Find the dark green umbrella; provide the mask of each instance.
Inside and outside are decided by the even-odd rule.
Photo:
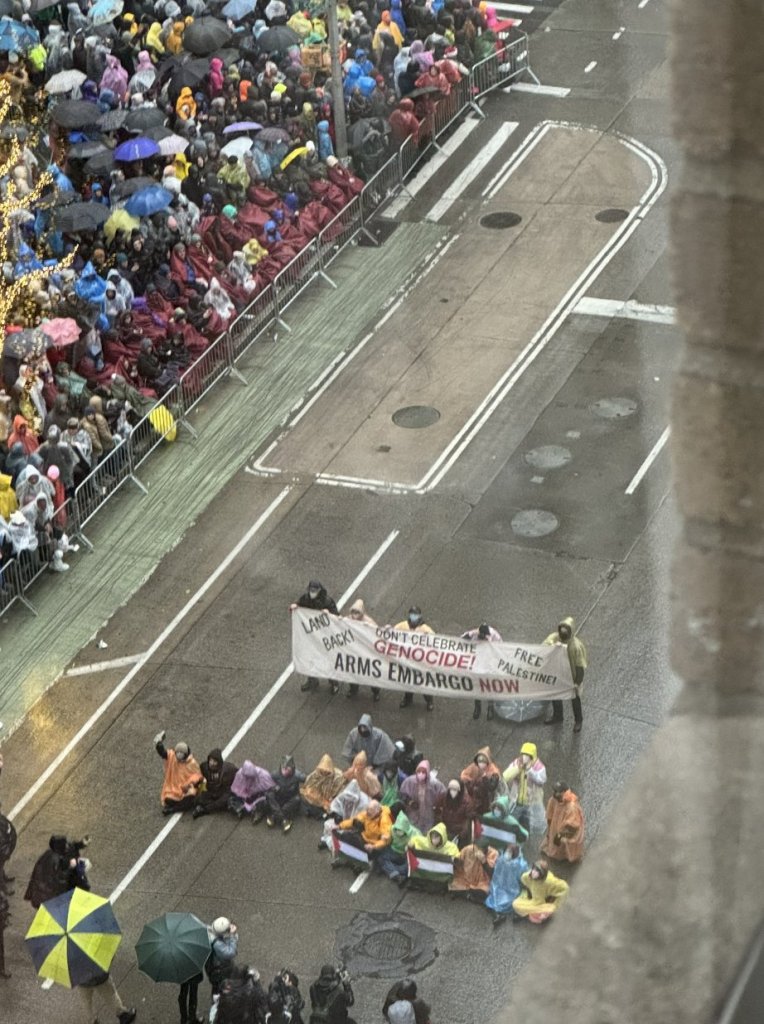
[[[193,914],[170,912],[146,924],[135,947],[139,969],[154,981],[182,984],[201,972],[210,954],[211,944],[206,925]]]

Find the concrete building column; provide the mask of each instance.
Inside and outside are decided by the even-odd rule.
[[[681,176],[672,183],[672,257],[678,315],[684,334],[684,353],[674,389],[671,444],[680,535],[671,584],[673,601],[672,660],[685,685],[674,712],[659,732],[575,881],[567,908],[551,926],[533,963],[522,973],[503,1020],[533,1024],[568,1021],[572,1024],[703,1024],[714,1021],[729,985],[764,914],[761,868],[764,845],[764,338],[764,5],[758,0],[673,0],[672,64],[674,131],[685,157]]]

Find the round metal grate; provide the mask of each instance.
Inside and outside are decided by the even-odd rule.
[[[480,218],[480,225],[485,228],[501,230],[510,228],[516,226],[521,223],[522,219],[521,215],[507,210],[488,214]]]
[[[559,527],[559,521],[556,516],[547,511],[535,509],[528,509],[517,512],[511,521],[511,526],[514,533],[520,536],[532,538],[545,536],[554,532]]]
[[[336,953],[354,977],[361,976],[384,979],[398,979],[422,971],[432,963],[438,955],[435,930],[410,916],[402,912],[386,913],[360,912],[355,914],[350,922],[340,927],[336,934]]]
[[[595,214],[595,219],[600,222],[607,223],[617,223],[626,219],[630,213],[626,210],[618,208],[606,208]]]
[[[391,928],[374,932],[364,939],[360,947],[364,953],[376,960],[389,961],[398,961],[408,956],[412,948],[412,941],[404,932],[397,928]]]
[[[524,457],[526,462],[536,468],[548,470],[559,468],[567,464],[572,458],[572,454],[569,449],[562,446],[552,445],[545,445],[531,450],[526,453]]]
[[[601,399],[590,406],[591,411],[601,418],[609,419],[622,418],[633,415],[637,409],[637,403],[632,399],[620,397]]]
[[[428,406],[411,406],[399,409],[392,416],[392,420],[394,424],[400,427],[410,429],[419,429],[427,427],[437,422],[440,418],[441,414],[436,408]]]

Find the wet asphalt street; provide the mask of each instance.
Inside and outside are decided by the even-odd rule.
[[[397,312],[296,425],[255,452],[242,440],[242,469],[141,589],[99,633],[109,651],[88,645],[76,665],[126,659],[126,663],[61,678],[3,746],[2,809],[14,807],[21,840],[13,867],[18,880],[6,950],[12,981],[0,983],[0,1018],[9,1024],[81,1021],[80,1003],[63,989],[42,990],[20,943],[32,914],[20,898],[29,869],[51,833],[90,834],[93,891],[118,894],[116,912],[126,935],[112,971],[125,1000],[155,1024],[178,1018],[173,988],[154,985],[137,971],[132,949],[144,922],[164,910],[191,910],[207,921],[223,913],[240,926],[241,960],[255,964],[266,981],[286,965],[308,986],[324,962],[343,957],[354,974],[359,1024],[376,1022],[390,979],[413,972],[438,1024],[489,1021],[506,1000],[515,976],[555,931],[508,923],[496,932],[480,906],[402,890],[378,875],[357,884],[351,872],[330,870],[316,823],[300,819],[289,836],[228,817],[163,820],[158,807],[162,768],[151,739],[161,727],[202,757],[213,747],[236,743],[230,757],[274,767],[288,751],[307,772],[325,751],[338,758],[346,734],[365,710],[394,737],[411,731],[443,780],[458,772],[486,742],[503,769],[527,739],[537,743],[551,782],[563,777],[579,795],[587,817],[587,841],[594,844],[625,781],[678,691],[668,666],[666,577],[674,544],[669,461],[664,435],[679,332],[672,322],[666,251],[666,197],[657,185],[629,235],[601,213],[633,204],[674,162],[667,115],[666,2],[567,0],[529,13],[533,66],[542,83],[570,93],[498,92],[485,102],[486,117],[396,215],[405,220],[427,219],[444,195],[454,199],[440,218],[445,236],[475,239],[455,263],[444,256]],[[439,633],[459,633],[487,619],[507,637],[540,641],[564,615],[575,615],[589,650],[582,733],[574,736],[569,708],[563,726],[472,719],[470,703],[441,699],[429,715],[420,699],[406,711],[389,692],[373,708],[365,691],[352,701],[327,689],[303,695],[290,667],[288,603],[316,576],[337,599],[361,595],[378,622],[396,622],[416,602]],[[549,315],[568,291],[579,260],[591,273],[584,296],[573,297],[533,359],[471,420],[488,364],[500,382],[525,344],[525,324],[549,288]],[[593,129],[586,171],[577,185],[580,137],[561,137],[554,162],[537,146],[494,198],[482,192],[546,120]],[[396,404],[435,406],[464,443],[446,447],[379,414],[393,394]],[[501,201],[528,212],[511,245],[474,225]],[[511,261],[530,220],[544,215],[550,246],[522,269]],[[465,307],[467,290],[486,281],[491,293],[469,322],[436,325],[437,306]],[[473,178],[465,171],[502,123],[517,125]],[[383,282],[370,283],[369,328],[378,320]],[[358,466],[359,482],[332,478],[331,464]],[[624,240],[605,260],[582,259],[614,238]],[[647,148],[656,158],[632,160],[635,145]],[[354,421],[331,413],[347,406],[359,413]],[[420,466],[436,467],[420,486]]]

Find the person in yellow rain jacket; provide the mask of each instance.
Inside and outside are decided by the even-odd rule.
[[[392,822],[389,808],[382,805],[376,800],[371,800],[366,809],[353,817],[340,822],[339,829],[345,830],[360,826],[361,836],[366,852],[370,854],[390,844],[392,829]]]
[[[406,619],[396,624],[393,628],[398,631],[427,633],[431,634],[435,632],[429,625],[425,623],[421,609],[417,606],[412,606],[409,611]],[[407,691],[402,698],[399,705],[402,708],[409,706],[413,701],[413,693]],[[432,711],[434,705],[433,696],[424,693],[425,702],[428,711]]]
[[[17,510],[18,506],[16,495],[12,486],[12,476],[0,473],[0,516],[6,523],[9,522],[11,515]]]
[[[173,23],[172,28],[167,38],[165,45],[167,51],[173,54],[177,54],[183,51],[183,33],[186,27],[184,21],[177,21]]]
[[[176,114],[180,120],[185,121],[196,118],[197,112],[197,106],[190,87],[182,87],[175,106]]]
[[[534,863],[530,871],[524,873],[520,880],[523,892],[513,901],[512,907],[516,917],[527,918],[531,923],[538,924],[544,923],[554,914],[564,901],[569,891],[568,883],[554,875],[549,869],[546,861],[540,860]]]
[[[415,835],[408,844],[412,850],[424,853],[436,853],[448,856],[455,859],[460,855],[458,845],[448,839],[446,826],[442,822],[437,824],[424,835]]]
[[[582,712],[581,695],[585,671],[588,666],[588,658],[585,645],[576,634],[574,617],[568,616],[559,623],[556,631],[548,635],[544,641],[545,645],[561,645],[566,647],[576,694],[571,702],[574,716],[574,734],[581,731],[583,719]],[[552,716],[546,719],[544,724],[549,725],[563,722],[563,702],[555,699],[552,703]]]

